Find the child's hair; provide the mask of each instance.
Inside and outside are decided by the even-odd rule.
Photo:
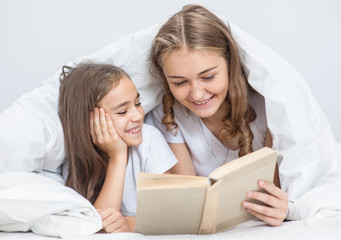
[[[186,5],[182,10],[171,17],[160,29],[154,40],[151,51],[151,56],[152,66],[164,81],[164,95],[162,100],[164,116],[162,122],[166,126],[168,131],[177,131],[177,125],[174,120],[173,107],[175,99],[170,90],[165,77],[162,66],[164,58],[169,55],[172,51],[184,48],[191,50],[204,50],[217,53],[226,59],[228,69],[229,87],[226,99],[228,104],[227,115],[223,121],[223,127],[219,133],[221,138],[227,140],[232,138],[239,134],[239,156],[242,156],[253,151],[252,146],[253,135],[249,125],[256,117],[255,112],[248,103],[248,91],[252,89],[247,82],[245,74],[242,68],[236,44],[232,36],[229,28],[216,16],[203,7],[196,5]]]
[[[120,80],[125,76],[130,77],[122,70],[114,66],[106,64],[83,63],[73,68],[63,66],[63,72],[60,79],[61,83],[59,95],[59,116],[63,127],[66,155],[69,162],[69,170],[66,185],[72,188],[93,203],[96,199],[103,184],[106,174],[106,170],[108,158],[107,154],[95,146],[91,141],[90,128],[90,114],[108,92],[114,87],[118,86]]]

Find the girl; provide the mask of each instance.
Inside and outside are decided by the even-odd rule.
[[[62,74],[59,99],[59,114],[63,128],[66,154],[69,161],[69,170],[66,185],[72,188],[89,200],[98,210],[102,218],[104,232],[134,231],[134,218],[136,211],[136,176],[138,172],[163,173],[169,170],[177,161],[160,132],[155,128],[143,123],[144,113],[140,100],[140,96],[133,83],[124,71],[111,65],[101,64],[82,64],[72,68],[68,68],[70,72]]]
[[[235,159],[265,146],[272,147],[272,138],[267,126],[263,97],[254,91],[248,83],[240,61],[237,47],[232,37],[229,29],[220,19],[203,7],[194,5],[188,5],[168,20],[160,29],[154,40],[151,51],[151,58],[153,66],[164,81],[164,94],[161,105],[156,108],[148,116],[146,121],[156,126],[161,130],[179,162],[171,171],[177,173],[207,176],[211,171],[227,162]],[[259,200],[267,205],[261,205],[246,201],[241,205],[249,212],[260,219],[273,226],[280,225],[286,217],[288,208],[288,198],[286,193],[280,189],[278,172],[275,177],[275,184],[259,180],[258,185],[266,191],[264,193],[251,191],[247,193],[247,198]]]

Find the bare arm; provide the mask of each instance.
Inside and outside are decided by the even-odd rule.
[[[188,147],[186,143],[169,143],[169,145],[174,154],[178,160],[178,163],[171,169],[171,173],[174,174],[192,175],[196,175],[196,173],[190,154]]]
[[[124,186],[125,172],[127,161],[127,147],[123,140],[118,136],[111,120],[110,115],[105,113],[103,109],[99,110],[96,108],[90,118],[90,127],[91,137],[94,143],[102,150],[106,152],[109,157],[105,179],[101,190],[94,204],[97,209],[104,209],[113,208],[120,212]]]

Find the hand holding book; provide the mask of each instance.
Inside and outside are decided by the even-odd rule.
[[[264,206],[247,201],[243,201],[242,206],[251,214],[265,222],[273,226],[279,226],[287,216],[288,206],[288,195],[283,191],[272,183],[263,180],[259,180],[258,185],[260,188],[265,190],[265,193],[255,191],[251,191],[247,192],[246,196],[250,199],[254,199],[267,204],[269,206]]]
[[[275,191],[264,188],[264,190],[258,187],[257,183],[259,179],[269,182],[273,181],[276,162],[276,151],[266,147],[226,164],[216,169],[210,174],[208,178],[196,176],[173,175],[163,174],[164,175],[141,173],[138,176],[137,195],[137,210],[135,231],[145,234],[206,234],[219,232],[251,219],[253,216],[241,206],[246,199],[246,193],[252,191],[256,196],[248,202],[251,211],[256,211],[254,203],[263,204],[257,200],[261,200],[266,195],[257,195],[255,191],[260,192],[269,190],[270,195],[276,197]],[[274,206],[271,201],[269,205]],[[279,202],[275,201],[275,205]]]

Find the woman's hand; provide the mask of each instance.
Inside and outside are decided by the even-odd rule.
[[[110,159],[114,159],[116,157],[121,154],[127,154],[127,146],[126,144],[117,133],[111,119],[110,114],[106,113],[103,108],[97,109],[99,108],[94,108],[94,111],[90,113],[90,130],[91,138],[93,142],[98,148],[107,153]]]
[[[109,209],[101,210],[97,209],[102,219],[102,230],[107,233],[122,232],[133,232],[134,230],[129,225],[128,221],[126,221],[125,217],[122,216],[120,212],[113,208],[107,208]]]
[[[279,226],[283,222],[287,215],[288,207],[288,195],[284,191],[277,187],[272,183],[262,180],[258,180],[258,186],[266,191],[265,193],[261,192],[251,191],[246,194],[249,199],[255,199],[268,205],[265,206],[249,202],[250,201],[243,201],[242,206],[251,214],[272,226]]]

